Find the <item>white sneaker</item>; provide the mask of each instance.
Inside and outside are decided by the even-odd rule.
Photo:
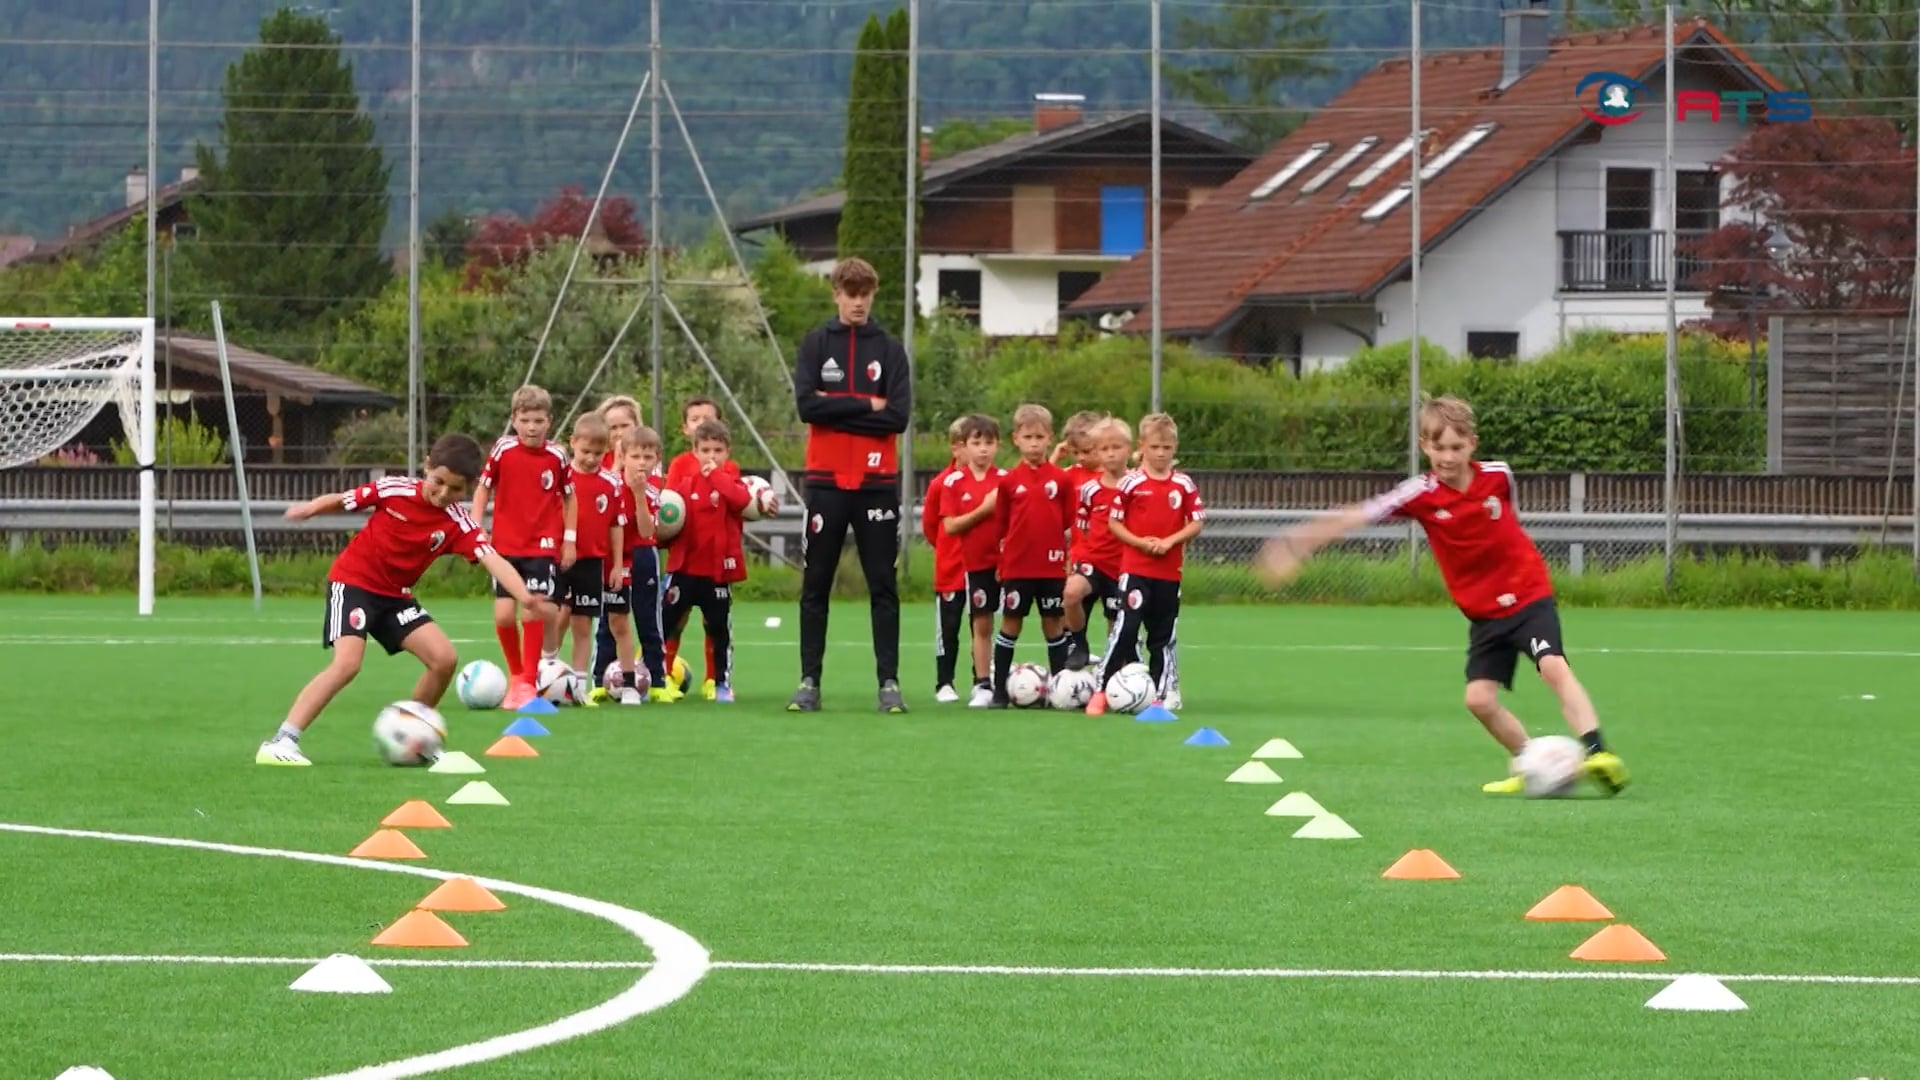
[[[643,704],[644,698],[634,687],[625,687],[619,693],[619,703],[623,706],[638,706]]]
[[[297,743],[291,740],[275,738],[262,742],[256,754],[255,763],[259,765],[280,766],[311,766],[311,761],[302,754]]]
[[[936,692],[935,697],[936,702],[945,703],[951,703],[960,701],[959,695],[952,685],[948,684],[939,687]]]
[[[1183,706],[1181,696],[1179,692],[1176,690],[1168,693],[1165,698],[1163,704],[1165,708],[1176,713],[1182,711]]]
[[[991,707],[993,699],[992,689],[977,685],[972,691],[968,704],[969,708],[983,709]]]

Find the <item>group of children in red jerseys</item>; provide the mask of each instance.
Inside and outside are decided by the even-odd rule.
[[[1160,412],[1142,418],[1136,468],[1132,428],[1123,420],[1103,413],[1080,412],[1069,418],[1056,444],[1051,412],[1027,403],[1014,411],[1010,434],[1020,459],[1008,469],[997,466],[1001,431],[995,418],[978,414],[960,417],[948,428],[953,461],[931,483],[922,507],[922,533],[934,549],[939,633],[936,642],[936,701],[955,702],[960,626],[969,625],[973,675],[970,708],[1006,708],[1011,704],[1007,685],[1017,641],[1029,612],[1038,611],[1051,672],[1086,668],[1093,660],[1087,636],[1090,615],[1096,604],[1106,612],[1109,636],[1089,714],[1104,713],[1107,676],[1139,659],[1138,640],[1144,629],[1155,700],[1180,708],[1176,637],[1184,546],[1203,529],[1205,506],[1191,477],[1173,468],[1179,433],[1173,418]]]
[[[690,446],[656,484],[661,445],[630,398],[613,398],[575,424],[567,450],[549,440],[551,400],[531,385],[512,398],[513,433],[484,455],[475,439],[454,433],[435,441],[419,478],[389,477],[292,507],[287,517],[365,510],[371,516],[330,568],[322,644],[333,651],[328,665],[299,692],[279,730],[256,753],[259,765],[309,765],[298,739],[331,699],[357,675],[370,637],[392,654],[411,651],[424,665],[413,699],[435,706],[454,677],[454,648],[411,592],[428,565],[447,553],[484,565],[495,581],[496,626],[511,677],[510,707],[532,697],[541,660],[557,657],[564,631],[572,628],[574,668],[587,661],[586,632],[602,614],[601,644],[623,673],[644,662],[656,701],[682,696],[670,678],[681,628],[698,607],[708,635],[706,698],[731,702],[731,585],[745,578],[742,513],[752,497],[730,457],[730,437],[711,400],[694,399],[682,411]],[[1015,646],[1028,614],[1038,611],[1052,672],[1089,665],[1088,622],[1095,603],[1105,609],[1110,631],[1098,683],[1135,660],[1142,630],[1157,701],[1178,708],[1177,628],[1184,547],[1203,529],[1205,506],[1191,477],[1175,468],[1178,426],[1163,412],[1141,418],[1137,452],[1127,423],[1104,413],[1075,413],[1056,445],[1049,410],[1029,403],[1014,411],[1010,433],[1019,461],[999,467],[1000,426],[991,416],[965,415],[949,427],[952,461],[933,481],[922,506],[922,531],[934,548],[938,618],[936,698],[953,702],[961,623],[970,625],[974,708],[1005,708]],[[1421,447],[1433,468],[1384,494],[1287,531],[1264,546],[1255,568],[1275,588],[1289,582],[1313,552],[1353,531],[1393,516],[1420,522],[1455,603],[1470,622],[1465,705],[1502,747],[1517,756],[1530,737],[1499,700],[1523,655],[1533,662],[1587,752],[1586,773],[1611,794],[1627,786],[1626,766],[1603,742],[1594,705],[1566,659],[1548,569],[1516,517],[1512,472],[1501,462],[1478,462],[1474,413],[1460,400],[1440,397],[1421,408]],[[687,511],[663,577],[653,548],[662,488],[678,493]],[[631,680],[609,679],[606,689],[637,705]],[[1491,793],[1523,790],[1521,776],[1484,784]],[[1086,711],[1105,712],[1104,693],[1096,691]],[[493,537],[480,526],[491,501]]]

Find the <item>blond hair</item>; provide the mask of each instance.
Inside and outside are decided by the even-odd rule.
[[[1109,417],[1107,413],[1091,410],[1082,410],[1071,415],[1066,421],[1062,429],[1062,437],[1069,442],[1075,442],[1089,434],[1100,422]]]
[[[607,440],[610,435],[610,429],[603,415],[597,412],[586,412],[575,418],[572,429],[572,435],[577,438],[583,437],[591,439]]]
[[[1054,424],[1051,412],[1043,405],[1029,403],[1018,406],[1013,412],[1011,428],[1016,432],[1026,427],[1043,427],[1050,433]]]
[[[613,395],[603,400],[595,411],[603,418],[608,417],[611,412],[618,409],[624,409],[631,413],[637,426],[641,418],[639,404],[633,397],[625,395]]]
[[[1436,398],[1429,398],[1422,403],[1419,418],[1422,439],[1433,440],[1449,429],[1466,438],[1476,438],[1475,419],[1471,406],[1462,399],[1449,395]]]
[[[544,389],[535,385],[523,385],[514,392],[510,404],[511,412],[517,415],[522,412],[543,412],[551,414],[552,410],[551,395]]]
[[[1153,435],[1163,436],[1177,442],[1178,436],[1178,426],[1174,419],[1167,413],[1152,413],[1141,418],[1139,422],[1139,430],[1142,441]]]
[[[652,449],[658,454],[663,448],[662,440],[655,430],[643,424],[638,424],[617,442],[615,448],[617,454],[623,458],[630,450],[642,448]]]
[[[951,422],[948,428],[949,443],[965,443],[967,436],[968,417],[962,415]]]
[[[1132,428],[1126,421],[1118,417],[1106,416],[1090,426],[1085,433],[1088,439],[1097,444],[1109,438],[1118,438],[1121,442],[1130,446],[1132,442]]]

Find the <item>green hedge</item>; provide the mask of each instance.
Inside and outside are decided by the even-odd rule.
[[[1920,610],[1920,585],[1912,573],[1909,553],[1871,549],[1849,559],[1830,558],[1823,568],[1732,554],[1678,563],[1674,590],[1667,592],[1659,556],[1579,576],[1557,575],[1556,589],[1570,606],[1655,608],[1668,607],[1857,610]],[[1377,558],[1332,552],[1308,563],[1295,585],[1277,595],[1260,586],[1244,563],[1211,562],[1190,563],[1183,591],[1188,603],[1324,603],[1370,605],[1445,605],[1447,597],[1430,562],[1411,577],[1404,556]],[[74,545],[50,552],[35,547],[0,562],[0,592],[63,593],[132,592],[135,582],[135,551]],[[246,594],[252,589],[244,555],[234,550],[202,551],[163,545],[158,557],[156,591],[161,595]],[[318,596],[332,558],[320,555],[295,555],[262,560],[263,590],[271,595]],[[490,578],[478,569],[444,559],[431,568],[418,590],[425,599],[488,596]],[[748,601],[797,601],[800,575],[790,567],[757,567],[734,595]],[[930,553],[916,545],[902,594],[909,601],[930,600]],[[837,577],[836,596],[851,599],[864,594],[861,572],[850,550]]]
[[[1310,471],[1395,470],[1406,466],[1409,344],[1363,350],[1340,367],[1296,378],[1286,371],[1231,363],[1170,344],[1164,354],[1162,400],[1182,426],[1181,460],[1195,467]],[[1665,451],[1665,338],[1590,332],[1533,362],[1505,363],[1456,359],[1432,345],[1422,345],[1422,391],[1463,396],[1475,406],[1485,451],[1523,470],[1663,471]],[[983,408],[1004,420],[1016,405],[1031,400],[1048,405],[1059,419],[1081,408],[1098,408],[1136,419],[1150,407],[1151,373],[1148,343],[1134,337],[1089,338],[1068,334],[1060,343],[1033,341],[984,342],[968,327],[937,321],[917,353],[918,422],[934,434],[962,412]],[[1679,346],[1685,468],[1703,472],[1758,471],[1765,463],[1764,386],[1750,387],[1746,352],[1706,336],[1686,335]],[[944,444],[936,435],[916,451],[944,457]]]

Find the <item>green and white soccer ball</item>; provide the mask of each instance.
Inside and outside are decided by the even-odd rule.
[[[429,764],[438,758],[443,751],[448,729],[445,720],[437,710],[420,702],[402,701],[388,706],[379,713],[373,724],[373,740],[376,751],[390,764],[397,766],[415,766]]]
[[[1583,746],[1575,739],[1561,734],[1531,738],[1513,759],[1513,773],[1523,778],[1525,794],[1531,798],[1558,798],[1570,794],[1583,774],[1586,753]]]

